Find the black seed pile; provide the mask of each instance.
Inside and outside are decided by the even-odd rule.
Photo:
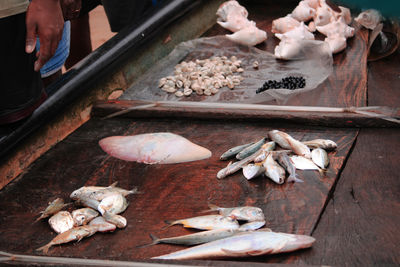
[[[305,88],[306,82],[305,78],[301,77],[298,77],[290,76],[288,77],[282,78],[281,81],[273,80],[269,80],[264,83],[262,87],[258,88],[256,92],[257,94],[267,90],[270,89],[287,89],[292,90],[301,88]]]

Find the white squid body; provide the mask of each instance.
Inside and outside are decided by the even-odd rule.
[[[305,25],[304,22],[301,22],[301,24],[293,29],[282,34],[276,33],[275,36],[279,39],[281,40],[285,38],[288,38],[300,40],[314,40],[315,38],[314,36],[308,29]]]
[[[143,134],[132,136],[114,136],[105,138],[99,141],[99,144],[104,151],[110,155],[119,159],[129,161],[135,161],[148,164],[167,164],[187,162],[205,159],[211,157],[212,153],[207,149],[191,142],[183,137],[172,133],[164,132],[159,133]]]
[[[230,237],[214,241],[172,253],[152,258],[154,259],[176,259],[181,260],[218,258],[241,257],[254,256],[269,254],[274,254],[294,251],[300,249],[311,247],[315,240],[312,236],[300,235],[262,231],[258,231],[241,233]]]
[[[297,7],[293,10],[291,14],[294,19],[305,22],[311,19],[315,16],[316,12],[316,11],[314,8],[310,7],[308,3],[304,1],[300,1]]]
[[[216,13],[216,15],[220,18],[217,18],[221,21],[227,21],[228,19],[228,15],[234,13],[235,13],[245,18],[247,18],[248,14],[248,11],[236,1],[227,1],[222,4],[221,4]]]
[[[284,33],[291,30],[300,25],[300,22],[295,19],[290,15],[287,15],[287,16],[276,19],[272,21],[272,25],[271,32],[274,33]]]
[[[234,33],[229,35],[227,33],[226,37],[230,40],[236,43],[249,46],[254,46],[266,40],[267,38],[267,34],[265,31],[261,30],[254,26],[250,26]]]

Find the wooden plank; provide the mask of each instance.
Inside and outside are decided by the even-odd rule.
[[[329,202],[313,235],[317,240],[313,249],[299,256],[299,260],[305,263],[338,266],[398,266],[400,262],[400,255],[398,249],[400,245],[400,237],[398,229],[400,218],[400,198],[399,191],[400,187],[398,158],[400,146],[399,131],[392,129],[362,129],[357,139],[355,147],[339,180],[332,198]]]
[[[215,103],[171,102],[158,102],[135,100],[112,100],[110,101],[99,101],[94,105],[92,115],[98,117],[106,119],[116,116],[135,118],[153,117],[172,118],[186,118],[190,119],[194,118],[221,119],[241,119],[271,122],[277,121],[297,124],[302,125],[310,125],[336,127],[399,127],[400,124],[393,121],[385,120],[388,118],[400,118],[400,109],[396,108],[378,107],[366,110],[360,109],[361,113],[367,111],[370,115],[356,113],[357,109],[324,108],[301,106],[252,105],[223,103]],[[375,115],[383,115],[387,118],[375,117]]]
[[[3,233],[0,237],[0,250],[22,254],[41,254],[34,250],[50,241],[55,235],[44,220],[33,225],[38,212],[44,208],[49,201],[62,196],[66,201],[72,191],[84,185],[108,185],[117,180],[122,188],[138,187],[142,194],[129,196],[130,205],[123,215],[128,219],[128,227],[110,234],[97,234],[76,244],[67,244],[51,248],[49,256],[81,257],[122,260],[141,260],[181,249],[179,246],[161,245],[138,249],[136,246],[150,242],[149,234],[153,233],[162,237],[186,234],[192,231],[176,226],[160,231],[165,225],[164,220],[199,216],[209,202],[222,206],[253,205],[262,208],[267,218],[267,226],[276,231],[304,234],[310,234],[318,218],[345,158],[357,134],[357,130],[353,129],[303,128],[299,129],[290,125],[267,124],[260,122],[239,122],[195,120],[174,120],[152,119],[135,120],[117,119],[105,121],[93,119],[86,124],[38,160],[27,173],[0,191],[0,227]],[[270,180],[261,178],[248,181],[239,173],[222,180],[216,179],[216,173],[228,164],[218,160],[221,153],[233,146],[258,139],[274,128],[285,130],[296,138],[303,140],[318,138],[328,138],[337,142],[339,146],[338,150],[330,154],[331,164],[328,172],[322,178],[317,172],[309,171],[300,172],[300,177],[304,179],[304,183],[277,185]],[[134,134],[167,131],[182,135],[196,143],[208,148],[213,152],[213,156],[206,160],[183,164],[161,165],[148,165],[123,161],[107,156],[97,144],[100,139],[107,136]],[[240,260],[255,262],[279,262],[276,257],[258,257]],[[281,255],[286,262],[292,254]]]

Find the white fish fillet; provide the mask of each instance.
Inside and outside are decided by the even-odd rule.
[[[183,137],[172,133],[164,132],[159,133],[142,134],[133,136],[114,136],[105,138],[99,141],[99,144],[104,151],[110,155],[119,159],[129,161],[135,161],[148,164],[169,164],[193,161],[205,159],[211,157],[212,153],[207,149],[196,144],[195,144]]]
[[[177,259],[181,260],[196,259],[221,258],[236,257],[258,256],[259,255],[272,254],[295,251],[299,249],[311,247],[315,240],[313,237],[304,235],[298,235],[282,233],[278,233],[265,231],[256,231],[254,232],[245,232],[237,235],[190,248],[157,257],[153,257],[153,259]]]

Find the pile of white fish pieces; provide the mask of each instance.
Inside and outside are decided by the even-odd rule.
[[[267,228],[260,229],[265,223],[265,217],[262,210],[257,207],[246,206],[229,208],[224,208],[210,204],[210,211],[216,211],[220,214],[200,216],[172,221],[166,221],[170,226],[180,224],[188,228],[193,228],[206,231],[180,236],[165,238],[158,238],[151,234],[153,242],[147,245],[141,247],[162,243],[191,246],[196,245],[196,246],[179,251],[156,257],[152,259],[178,259],[182,260],[195,259],[203,259],[233,257],[240,257],[256,255],[270,254],[293,251],[298,249],[311,247],[315,239],[309,236],[273,232]],[[243,223],[239,225],[239,221]]]
[[[72,203],[64,203],[63,198],[58,198],[48,204],[50,205],[42,212],[40,217],[36,221],[45,218],[50,217],[48,221],[50,226],[58,235],[47,244],[36,250],[47,253],[50,247],[73,241],[79,241],[84,238],[91,236],[97,232],[111,232],[118,228],[125,228],[127,224],[127,220],[119,214],[125,211],[128,206],[127,195],[135,193],[137,189],[127,190],[117,187],[115,183],[107,187],[95,186],[82,187],[71,193],[70,198],[75,201],[75,204],[84,207],[71,211],[61,210]]]
[[[217,173],[217,178],[221,179],[242,169],[244,177],[249,180],[258,176],[265,175],[277,184],[283,184],[285,181],[290,182],[303,182],[303,180],[299,179],[296,173],[296,169],[305,170],[316,170],[322,173],[326,170],[329,164],[329,158],[326,151],[337,149],[337,145],[334,141],[325,139],[318,139],[302,142],[296,139],[284,132],[277,130],[268,131],[268,136],[271,141],[267,142],[268,138],[263,138],[256,142],[238,146],[230,149],[221,155],[220,160],[227,160],[234,157],[240,161],[234,163],[230,162],[227,167],[221,170]],[[275,150],[277,145],[281,146],[282,150]],[[286,172],[289,174],[286,180]]]

